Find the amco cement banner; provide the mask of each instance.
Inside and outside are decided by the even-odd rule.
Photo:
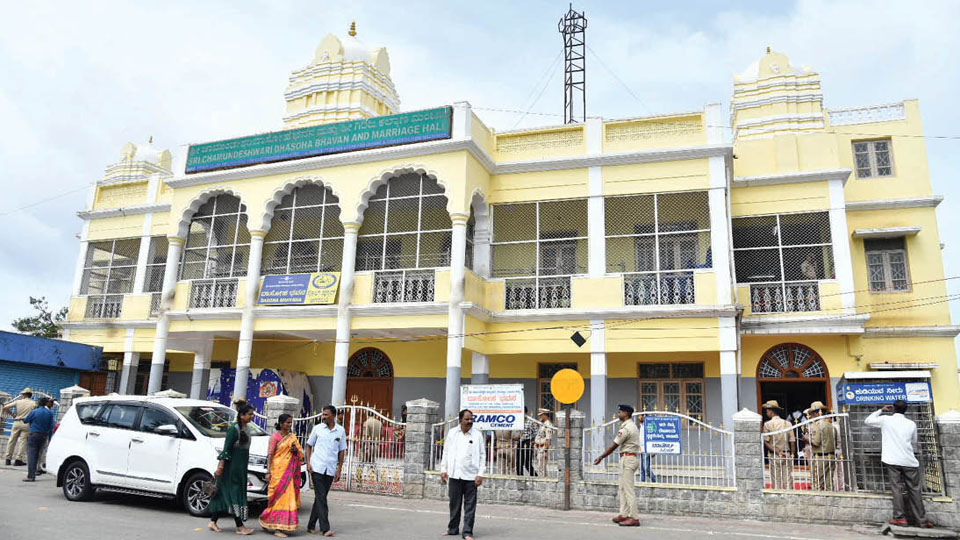
[[[452,107],[439,108],[268,133],[189,146],[185,173],[193,173],[353,151],[451,138]]]
[[[461,408],[471,410],[474,416],[474,426],[482,430],[522,430],[524,426],[524,393],[522,384],[507,384],[505,385],[461,385]]]
[[[263,278],[258,299],[258,304],[263,305],[329,305],[335,302],[337,292],[340,280],[340,272],[326,272],[322,273],[283,275],[268,275]]]
[[[645,452],[652,454],[682,454],[681,431],[681,418],[676,416],[658,415],[644,415],[643,426],[644,432]]]
[[[922,381],[916,382],[853,383],[844,383],[839,394],[841,403],[850,404],[891,404],[898,400],[903,400],[909,403],[923,403],[932,401],[930,383]]]

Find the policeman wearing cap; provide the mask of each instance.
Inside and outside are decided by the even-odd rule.
[[[836,431],[832,424],[821,418],[827,407],[820,401],[814,401],[805,413],[809,419],[817,419],[810,424],[807,435],[807,439],[812,449],[811,473],[813,482],[813,489],[817,491],[834,491],[834,474],[836,467]]]
[[[641,452],[639,430],[632,418],[634,408],[625,404],[619,404],[617,415],[621,423],[617,434],[612,445],[608,448],[594,461],[594,465],[598,465],[610,454],[619,449],[620,459],[620,484],[619,489],[620,513],[612,520],[622,526],[639,526],[637,505],[634,482],[636,472],[639,465],[637,454]]]

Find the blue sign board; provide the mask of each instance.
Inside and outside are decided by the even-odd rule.
[[[677,416],[655,415],[644,415],[643,426],[645,452],[652,454],[682,454],[681,431],[681,418]]]
[[[916,382],[891,382],[869,383],[847,383],[843,384],[838,395],[841,403],[850,404],[890,404],[897,400],[903,400],[909,403],[923,403],[932,402],[930,382],[918,381]]]
[[[257,303],[261,305],[294,305],[333,304],[335,300],[340,278],[339,272],[323,272],[310,274],[270,275],[264,276]]]

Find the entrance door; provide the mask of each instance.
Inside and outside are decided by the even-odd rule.
[[[778,345],[767,351],[763,356],[757,370],[758,392],[758,407],[768,400],[776,400],[784,410],[784,414],[789,414],[795,411],[803,412],[813,401],[820,401],[831,408],[831,395],[829,391],[829,377],[826,365],[820,356],[810,348],[799,344],[791,343]]]
[[[366,348],[358,351],[350,358],[348,365],[348,376],[346,390],[346,398],[347,404],[363,404],[378,410],[382,410],[387,417],[392,416],[393,389],[393,373],[392,364],[386,354],[375,348]]]

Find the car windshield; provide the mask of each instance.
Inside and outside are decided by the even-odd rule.
[[[205,436],[213,438],[224,438],[229,427],[236,420],[236,411],[226,407],[211,405],[209,406],[183,406],[174,408],[182,415],[196,428],[202,432]],[[252,422],[247,425],[247,432],[252,436],[266,435],[267,434]]]

